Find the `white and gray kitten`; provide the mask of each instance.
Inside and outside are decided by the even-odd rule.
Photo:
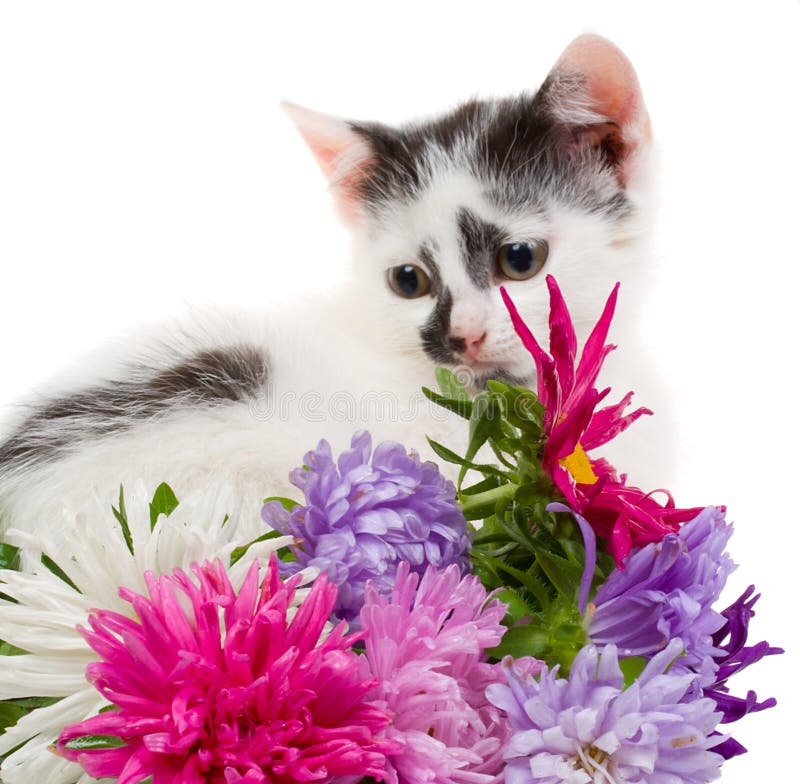
[[[586,35],[571,43],[536,93],[508,99],[472,101],[443,116],[397,128],[336,119],[294,106],[286,107],[329,180],[339,212],[352,232],[354,250],[349,281],[329,297],[254,316],[194,318],[182,327],[163,328],[73,371],[19,411],[0,447],[0,501],[4,523],[25,529],[46,528],[62,506],[80,511],[95,493],[112,501],[120,486],[139,478],[170,483],[179,497],[218,479],[233,482],[255,512],[262,497],[287,491],[287,473],[322,436],[343,449],[355,429],[368,427],[377,441],[390,437],[427,454],[426,433],[459,449],[466,438],[464,423],[427,405],[419,387],[432,384],[436,365],[453,366],[477,388],[491,377],[533,384],[532,362],[514,333],[498,290],[504,284],[536,335],[546,336],[548,307],[545,271],[559,279],[582,337],[586,336],[615,280],[624,280],[622,321],[630,321],[638,297],[630,283],[646,267],[642,247],[650,141],[649,120],[634,70],[620,50],[601,38]],[[639,361],[642,356],[626,338],[625,354]],[[623,393],[639,379],[627,377],[617,389]]]

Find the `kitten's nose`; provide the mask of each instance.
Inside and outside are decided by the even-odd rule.
[[[486,338],[486,331],[479,334],[475,333],[469,333],[463,336],[455,335],[451,335],[449,339],[450,347],[467,358],[473,360],[477,357]]]

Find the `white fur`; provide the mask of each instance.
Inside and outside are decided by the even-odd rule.
[[[46,529],[62,506],[81,511],[96,492],[112,503],[121,483],[167,481],[180,497],[218,479],[234,483],[249,513],[255,516],[265,495],[299,495],[288,483],[288,473],[323,436],[339,451],[347,446],[353,431],[366,426],[377,442],[390,438],[431,457],[426,434],[459,451],[466,444],[467,424],[426,402],[420,386],[433,384],[434,365],[421,351],[419,330],[431,314],[432,298],[401,299],[387,286],[386,271],[399,264],[414,263],[422,242],[434,243],[442,277],[453,296],[452,321],[462,329],[487,334],[473,371],[499,367],[518,377],[533,378],[532,361],[514,333],[496,285],[481,291],[470,279],[462,262],[456,216],[461,207],[509,231],[507,241],[546,239],[551,251],[543,272],[529,281],[504,283],[525,320],[545,345],[549,302],[543,273],[554,274],[569,304],[581,342],[586,338],[616,280],[624,280],[614,335],[624,335],[624,363],[614,359],[604,381],[615,386],[614,402],[630,388],[641,389],[652,378],[643,349],[634,342],[637,305],[648,265],[642,237],[648,219],[646,145],[639,145],[626,190],[636,209],[625,221],[563,205],[564,200],[504,212],[486,198],[487,183],[478,181],[466,162],[481,152],[481,139],[464,138],[449,152],[430,146],[421,185],[411,201],[389,201],[378,215],[342,210],[354,233],[352,273],[331,296],[266,314],[209,317],[195,314],[182,326],[153,330],[132,342],[111,347],[52,384],[47,397],[63,395],[106,379],[134,379],[174,365],[198,351],[244,343],[260,347],[269,359],[268,385],[250,401],[201,407],[177,407],[101,439],[82,439],[80,431],[68,433],[75,446],[63,458],[6,475],[0,490],[4,519],[23,529]],[[310,113],[303,133],[312,145],[323,145],[322,165],[336,189],[347,177],[346,166],[361,166],[367,157],[347,125]],[[651,453],[648,472],[629,466],[633,478],[645,484],[657,470]],[[342,135],[337,143],[317,138],[333,132]],[[638,423],[636,427],[648,437],[655,431]],[[653,396],[643,395],[640,403],[653,405]],[[148,370],[130,370],[132,360]],[[302,119],[304,110],[294,107],[291,112]],[[55,421],[51,434],[66,426]],[[569,105],[572,114],[587,107]],[[609,171],[607,188],[616,188]]]
[[[584,338],[622,268],[643,264],[638,243],[616,243],[613,228],[597,217],[553,207],[545,214],[501,216],[481,197],[481,187],[467,174],[447,169],[412,203],[357,233],[352,279],[329,298],[265,315],[203,317],[196,313],[184,326],[146,334],[131,345],[96,356],[50,390],[51,394],[73,391],[101,378],[121,378],[120,361],[139,357],[145,366],[162,369],[200,350],[244,342],[263,347],[269,358],[269,382],[263,393],[247,403],[174,410],[106,438],[82,441],[76,432],[74,449],[67,458],[17,475],[2,488],[5,512],[17,528],[45,529],[62,506],[81,510],[94,492],[113,502],[121,485],[143,478],[151,482],[168,481],[179,497],[218,479],[233,481],[255,516],[263,497],[278,494],[299,495],[287,482],[288,473],[323,436],[337,451],[346,447],[354,430],[367,426],[377,442],[390,437],[431,457],[426,434],[457,449],[464,446],[467,424],[426,402],[419,389],[433,383],[433,364],[420,352],[418,331],[431,309],[431,299],[403,300],[392,293],[384,280],[387,268],[411,260],[423,239],[436,239],[443,278],[454,293],[454,314],[469,312],[487,331],[484,360],[520,375],[531,375],[532,363],[513,331],[496,287],[480,292],[469,279],[459,258],[454,210],[465,205],[484,218],[508,223],[520,237],[547,237],[552,251],[546,269],[558,278]],[[543,275],[524,282],[508,282],[506,286],[532,329],[546,341],[548,304]],[[633,293],[627,284],[623,290],[623,304],[630,306]],[[632,380],[618,388],[626,392]]]

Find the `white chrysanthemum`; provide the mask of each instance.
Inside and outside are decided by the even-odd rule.
[[[131,606],[117,595],[120,585],[145,594],[144,572],[163,574],[208,559],[220,558],[227,565],[233,550],[265,533],[263,521],[238,514],[230,488],[215,489],[182,501],[169,517],[161,515],[151,530],[149,503],[154,493],[141,483],[125,491],[125,503],[133,553],[129,549],[122,528],[108,505],[97,500],[95,512],[76,515],[65,511],[62,519],[52,521],[51,534],[30,534],[10,528],[3,540],[21,548],[20,571],[0,570],[1,593],[10,598],[0,600],[0,639],[30,653],[16,656],[0,656],[0,700],[33,697],[61,698],[55,704],[34,710],[0,736],[0,756],[8,755],[0,766],[0,780],[5,784],[88,784],[95,781],[78,767],[47,750],[65,725],[76,723],[96,714],[106,703],[84,677],[87,663],[98,658],[75,627],[85,625],[91,608],[102,608],[128,614]],[[264,558],[292,540],[288,536],[253,544],[246,556],[228,571],[232,583],[237,589],[254,557]],[[78,591],[41,563],[42,553],[48,556],[61,568]]]

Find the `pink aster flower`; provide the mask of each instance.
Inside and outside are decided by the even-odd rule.
[[[458,782],[482,784],[499,781],[502,768],[502,752],[510,730],[501,712],[486,700],[486,686],[505,680],[499,665],[487,664],[485,650],[499,644],[505,629],[500,623],[506,607],[496,599],[489,599],[477,576],[463,577],[455,564],[440,572],[429,566],[421,580],[405,562],[400,564],[392,597],[382,596],[369,582],[361,615],[369,667],[380,683],[372,696],[381,699],[394,717],[387,736],[399,744],[398,752],[388,754],[387,779],[392,784],[447,784]]]
[[[132,605],[133,618],[111,611],[94,611],[83,634],[102,660],[88,665],[87,677],[115,708],[64,729],[58,741],[59,753],[81,764],[92,777],[114,777],[118,784],[135,784],[152,775],[154,784],[199,784],[327,782],[339,776],[384,778],[385,753],[393,744],[378,737],[388,722],[386,711],[365,697],[375,684],[361,674],[359,657],[349,649],[357,636],[344,636],[342,624],[321,642],[319,638],[336,600],[336,589],[321,575],[291,620],[287,616],[299,577],[282,583],[274,557],[260,586],[258,563],[253,563],[237,596],[220,562],[192,566],[194,579],[181,570],[159,577],[146,574],[147,597],[121,587],[120,595]],[[69,741],[88,735],[117,736],[125,745],[115,748],[73,750]]]
[[[631,548],[659,540],[667,533],[676,531],[680,524],[695,517],[702,509],[677,509],[670,495],[663,490],[667,500],[662,504],[651,494],[626,484],[624,475],[620,477],[612,465],[603,459],[590,459],[586,453],[606,444],[642,416],[653,412],[643,407],[626,413],[634,393],[628,392],[618,403],[597,408],[610,392],[610,387],[599,392],[595,385],[605,358],[616,347],[605,342],[615,309],[619,284],[614,287],[601,315],[585,344],[576,368],[577,338],[568,309],[554,277],[546,276],[550,295],[550,354],[544,351],[520,316],[504,288],[501,292],[516,331],[534,359],[537,379],[537,394],[545,410],[543,425],[546,438],[543,454],[543,466],[572,509],[585,517],[599,535],[608,540],[609,548],[619,567]]]

